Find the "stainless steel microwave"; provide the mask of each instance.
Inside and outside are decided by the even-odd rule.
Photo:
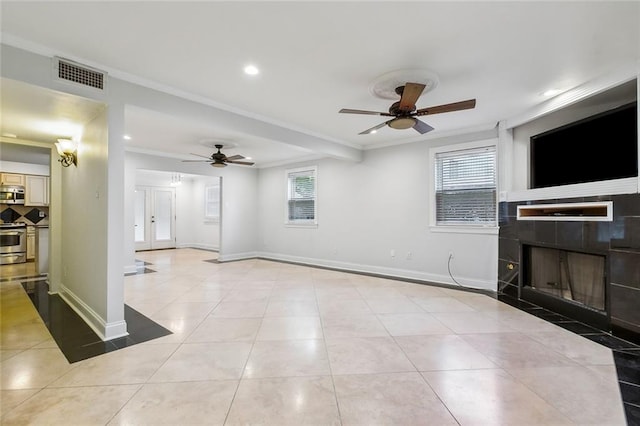
[[[25,204],[25,190],[23,186],[0,186],[0,204]]]

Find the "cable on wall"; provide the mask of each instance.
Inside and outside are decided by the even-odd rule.
[[[449,277],[450,276],[454,283],[461,287],[463,287],[452,275],[450,266],[453,255],[451,252],[449,255],[447,266],[448,268]]]

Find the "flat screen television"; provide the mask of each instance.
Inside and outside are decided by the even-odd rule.
[[[634,102],[534,136],[530,137],[530,188],[539,188],[633,177],[638,176],[638,140],[637,103]]]

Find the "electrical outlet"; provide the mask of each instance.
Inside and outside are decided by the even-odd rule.
[[[390,256],[393,258],[395,257],[396,253],[394,249],[393,248],[390,252]]]
[[[406,258],[407,260],[411,260],[412,258],[412,252],[408,251],[410,252],[407,252]]]

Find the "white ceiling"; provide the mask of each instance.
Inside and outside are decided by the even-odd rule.
[[[361,149],[426,139],[415,131],[384,128],[372,136],[357,133],[384,121],[384,117],[338,114],[340,108],[386,111],[393,101],[373,96],[369,88],[380,76],[398,70],[426,69],[438,75],[438,85],[419,99],[418,108],[477,98],[476,109],[423,117],[435,129],[427,138],[493,126],[500,120],[521,114],[548,99],[542,94],[550,88],[566,91],[611,72],[637,66],[640,56],[640,2],[480,2],[311,2],[177,1],[147,2],[36,2],[2,1],[1,6],[2,42],[23,48],[46,51],[106,70],[110,75],[189,95],[260,120]],[[233,146],[225,153],[252,156],[258,166],[323,155],[272,136],[261,138],[225,124],[172,117],[130,105],[126,110],[126,130],[134,138],[127,143],[134,149],[167,153],[171,155],[210,154],[213,141]],[[7,120],[5,114],[57,116],[58,109],[50,105],[65,105],[64,95],[30,95],[31,104],[14,99],[20,90],[2,81],[2,131],[42,139],[23,119]],[[82,115],[101,105],[66,101]],[[255,78],[243,74],[241,69],[251,62],[263,71]]]

